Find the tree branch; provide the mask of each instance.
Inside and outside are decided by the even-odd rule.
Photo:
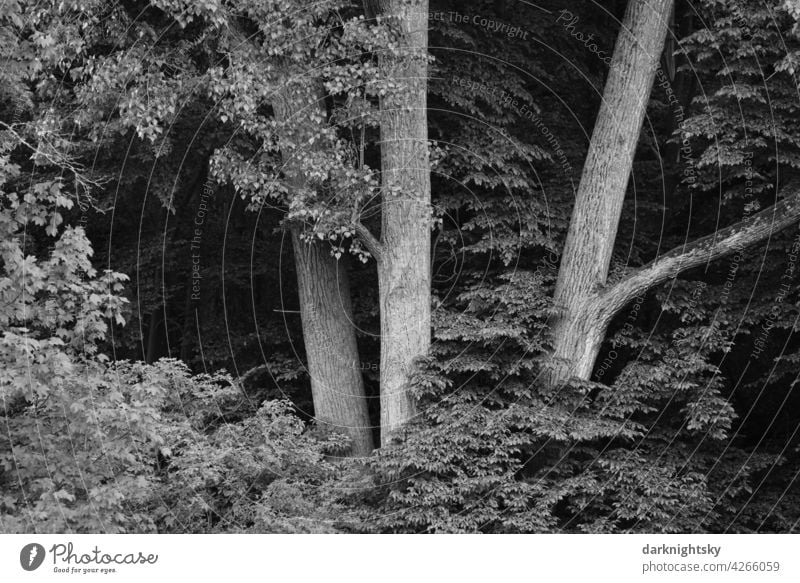
[[[676,277],[681,273],[693,268],[748,248],[788,227],[800,222],[800,183],[796,182],[784,187],[784,199],[764,210],[733,225],[675,249],[658,258],[649,264],[635,271],[617,283],[600,292],[595,301],[599,302],[601,317],[609,320],[622,308],[636,297],[659,284]]]
[[[376,260],[380,264],[382,260],[383,252],[383,245],[369,230],[364,224],[357,220],[353,221],[353,227],[359,238],[370,253]]]
[[[243,374],[238,378],[238,382],[243,386],[250,381],[251,378],[263,372],[269,372],[269,367],[265,364],[263,365],[259,365],[255,367],[250,369]]]
[[[45,142],[51,148],[53,152],[49,153],[40,146],[32,144],[26,140],[15,130],[13,126],[0,120],[0,129],[9,133],[12,138],[22,145],[26,147],[32,151],[31,159],[35,162],[37,157],[41,157],[47,160],[52,165],[64,170],[71,172],[74,176],[76,182],[84,187],[87,191],[92,187],[98,187],[103,186],[101,182],[90,178],[84,174],[84,168],[76,161]]]

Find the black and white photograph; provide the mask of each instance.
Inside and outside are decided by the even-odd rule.
[[[55,579],[125,581],[257,576],[269,580],[373,582],[386,569],[390,580],[559,580],[593,575],[596,581],[798,581],[800,537],[800,0],[0,0],[0,579],[11,582]]]

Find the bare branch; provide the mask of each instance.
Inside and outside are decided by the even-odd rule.
[[[239,383],[243,385],[249,382],[251,378],[261,373],[270,371],[268,365],[260,365],[250,369],[241,375],[238,379]]]
[[[635,271],[617,283],[600,292],[595,301],[599,302],[602,317],[609,320],[622,308],[636,297],[659,284],[676,277],[683,272],[723,257],[746,249],[790,226],[800,222],[800,183],[793,183],[783,188],[784,198],[780,202],[750,217],[724,229],[672,250],[649,264]]]

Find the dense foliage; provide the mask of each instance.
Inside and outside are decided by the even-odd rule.
[[[790,532],[800,525],[800,437],[797,424],[800,298],[796,269],[800,240],[794,227],[732,257],[689,271],[635,299],[613,321],[591,379],[553,391],[540,379],[560,255],[602,88],[625,2],[474,2],[433,1],[430,22],[429,122],[434,208],[433,347],[416,372],[414,391],[421,410],[402,441],[361,460],[341,459],[347,438],[315,427],[286,227],[300,222],[307,238],[326,242],[335,257],[351,253],[354,314],[368,396],[377,396],[379,311],[373,261],[352,230],[352,215],[377,225],[380,159],[379,98],[393,87],[377,66],[377,53],[399,50],[389,24],[365,20],[361,6],[348,1],[163,0],[126,2],[9,0],[0,16],[0,333],[0,531],[13,532]],[[652,94],[613,260],[612,280],[691,239],[714,232],[775,203],[775,184],[798,175],[800,8],[795,1],[698,0],[679,2]],[[278,120],[273,102],[321,82],[327,111],[313,150],[304,147],[295,121]],[[298,191],[286,187],[293,175],[303,175],[314,188]]]

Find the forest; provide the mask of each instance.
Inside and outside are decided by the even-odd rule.
[[[316,0],[0,0],[0,533],[800,533],[800,141],[800,0]]]

